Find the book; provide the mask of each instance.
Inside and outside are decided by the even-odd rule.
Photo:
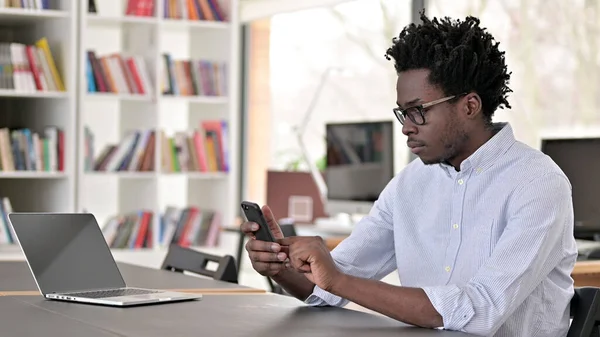
[[[206,120],[201,122],[197,129],[190,131],[179,131],[169,138],[161,129],[160,133],[161,153],[161,171],[167,173],[190,172],[229,172],[229,162],[227,140],[227,122],[223,120]]]

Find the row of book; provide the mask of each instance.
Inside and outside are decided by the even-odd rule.
[[[86,72],[87,90],[91,93],[96,92],[128,94],[151,95],[152,91],[152,81],[144,58],[140,56],[123,56],[117,53],[103,56],[98,56],[95,51],[91,50],[87,52],[86,63]]]
[[[49,9],[49,0],[0,0],[0,8],[11,8],[34,9],[39,9],[37,10],[45,9]]]
[[[188,96],[226,96],[228,91],[227,83],[228,75],[228,68],[226,63],[203,60],[175,60],[169,53],[164,54],[160,65],[162,77],[162,93],[167,95]]]
[[[22,43],[10,42],[12,43],[4,42],[0,43],[0,89],[12,89],[25,92],[48,91],[65,91],[65,87],[54,61],[48,42],[46,38],[42,38],[33,45],[27,45]]]
[[[229,172],[228,149],[228,125],[226,121],[222,120],[208,120],[201,122],[199,128],[191,132],[176,132],[173,137],[166,137],[164,133],[161,133],[162,150],[161,163],[162,172]]]
[[[216,21],[228,21],[221,5],[218,0],[163,0],[164,11],[163,9],[164,18],[173,19],[195,20]]]
[[[53,126],[49,126],[44,128],[43,132],[36,132],[26,128],[18,129],[0,128],[0,159],[1,171],[5,172],[24,171],[53,172],[60,171],[64,171],[65,163],[65,146],[64,131],[57,127]]]
[[[153,16],[154,10],[154,4],[155,0],[127,0],[125,14],[129,16],[134,16],[149,17]],[[99,9],[99,7],[96,0],[88,0],[88,13],[93,13],[100,14],[102,5]],[[97,2],[104,4],[105,0],[100,0]]]
[[[155,0],[127,0],[126,15],[135,16],[142,16],[146,17],[153,16],[155,5]]]
[[[146,210],[140,210],[138,211],[114,216],[109,219],[102,228],[102,232],[107,243],[110,248],[129,249],[153,248],[153,219],[154,215],[152,211]]]
[[[159,226],[159,233],[158,242],[161,247],[167,247],[174,244],[184,247],[198,246],[213,247],[217,246],[219,242],[219,236],[222,226],[222,217],[218,211],[211,209],[206,209],[195,206],[184,207],[184,208],[169,206],[165,210],[160,219]]]
[[[9,224],[8,215],[9,213],[13,212],[12,206],[9,197],[0,197],[0,244],[12,244],[16,243],[16,237],[11,225]]]
[[[177,172],[229,172],[227,133],[228,127],[226,121],[218,120],[207,120],[201,122],[198,129],[190,132],[176,132],[173,137],[167,137],[163,130],[159,132],[161,152],[161,170],[166,173]],[[154,163],[156,150],[156,133],[154,129],[140,130],[132,130],[117,144],[108,144],[96,157],[94,147],[94,134],[87,125],[84,130],[85,145],[84,166],[86,171],[117,172],[149,172],[154,171],[155,167]]]
[[[141,172],[148,172],[154,170],[155,146],[155,131],[150,129],[146,130],[133,130],[127,133],[120,143],[107,145],[96,158],[95,158],[93,143],[94,136],[90,129],[86,127],[84,132],[85,142],[85,170],[112,172],[120,171]]]
[[[211,21],[226,21],[228,20],[222,3],[218,0],[161,0],[163,5],[163,18],[172,19],[198,20]],[[154,16],[155,8],[155,0],[127,0],[126,5],[125,14],[129,16],[148,17]],[[88,0],[88,13],[96,13],[100,12],[98,5],[96,0]],[[49,1],[47,0],[4,0],[9,2],[22,1]]]
[[[168,206],[163,213],[158,215],[157,220],[153,211],[144,209],[134,212],[113,216],[105,223],[101,230],[109,247],[119,249],[131,249],[154,248],[154,236],[157,235],[156,240],[159,247],[165,248],[174,243],[183,247],[200,246],[215,247],[219,242],[219,236],[222,226],[220,212],[209,209],[203,209],[197,206],[181,207]],[[154,224],[155,219],[159,222],[156,230]]]

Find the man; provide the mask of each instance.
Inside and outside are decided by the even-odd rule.
[[[482,336],[565,337],[569,326],[569,304],[573,294],[572,272],[577,253],[573,232],[573,214],[570,183],[560,169],[547,156],[515,140],[510,124],[491,122],[496,108],[510,107],[506,99],[509,77],[504,56],[493,38],[473,16],[462,20],[430,20],[422,15],[422,24],[406,26],[387,51],[386,57],[394,60],[397,73],[397,108],[393,109],[407,138],[407,145],[419,158],[406,166],[386,187],[368,215],[357,224],[351,235],[330,253],[319,237],[292,237],[284,238],[269,208],[262,207],[278,242],[270,243],[251,239],[246,246],[254,268],[263,275],[270,276],[291,294],[311,305],[320,306],[341,306],[351,301],[403,322],[417,326],[462,331]],[[402,286],[394,286],[378,281],[397,268]],[[241,228],[251,238],[258,225],[246,222]]]

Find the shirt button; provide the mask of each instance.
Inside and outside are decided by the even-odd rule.
[[[478,173],[480,173],[484,170],[481,168],[477,168],[476,171]]]
[[[459,185],[462,185],[464,183],[463,179],[459,179],[458,182]]]
[[[446,266],[445,269],[446,272],[450,272],[451,268],[448,266]]]
[[[451,226],[455,229],[458,229],[459,225],[457,224],[453,224],[453,226]]]

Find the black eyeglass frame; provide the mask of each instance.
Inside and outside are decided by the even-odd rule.
[[[458,98],[467,94],[468,93],[463,93],[458,95],[447,96],[436,100],[403,109],[399,107],[393,108],[394,114],[401,124],[404,125],[404,121],[406,120],[406,116],[416,125],[424,125],[426,122],[424,109],[449,101],[453,99]],[[419,116],[422,121],[421,123],[417,122],[415,115],[418,111]],[[417,110],[411,113],[411,109],[415,109]]]

